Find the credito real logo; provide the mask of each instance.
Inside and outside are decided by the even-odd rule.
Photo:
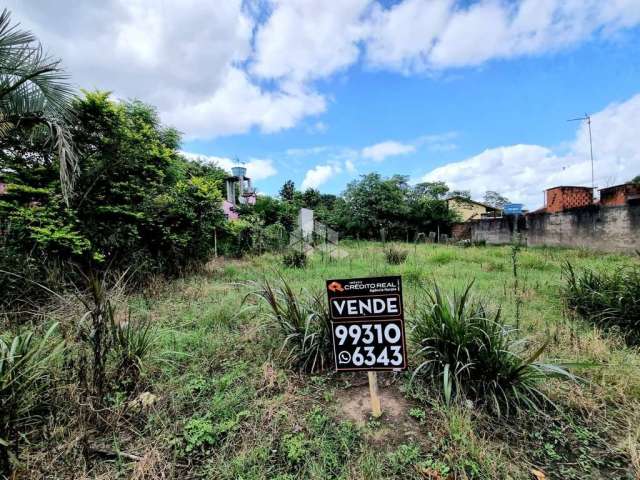
[[[338,282],[334,281],[329,284],[327,288],[331,291],[334,292],[343,292],[344,290],[343,286]]]

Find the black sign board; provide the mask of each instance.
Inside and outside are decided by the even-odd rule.
[[[359,370],[405,370],[407,366],[401,279],[399,276],[330,280],[326,281],[332,325],[333,340],[336,370],[340,371]]]

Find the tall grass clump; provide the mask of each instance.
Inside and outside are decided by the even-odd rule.
[[[629,344],[640,344],[640,267],[621,267],[611,272],[591,270],[587,269],[577,272],[568,261],[563,268],[563,274],[566,279],[563,294],[568,307],[584,318],[607,330],[614,329],[619,329]]]
[[[391,265],[399,265],[405,262],[407,258],[408,254],[407,250],[401,249],[393,246],[389,246],[391,247],[386,248],[384,252],[387,263]]]
[[[86,411],[91,417],[95,409],[103,407],[114,390],[122,390],[131,394],[137,387],[145,360],[150,354],[155,346],[157,335],[149,321],[132,319],[131,316],[120,316],[116,307],[126,288],[127,272],[117,276],[109,271],[99,276],[92,271],[87,274],[80,272],[86,287],[76,291],[76,297],[84,308],[84,313],[76,326],[74,348],[69,350],[70,365],[73,369],[78,382],[82,405],[91,405]]]
[[[279,354],[284,355],[285,364],[293,369],[308,373],[322,371],[332,366],[333,358],[333,350],[331,336],[331,326],[328,308],[322,294],[313,295],[302,291],[296,293],[283,277],[279,284],[274,286],[266,280],[262,283],[258,287],[253,293],[266,302],[269,308],[268,317],[278,329],[283,338]]]
[[[47,397],[45,393],[50,382],[52,372],[63,348],[63,343],[51,340],[58,325],[54,324],[50,327],[42,338],[37,339],[33,332],[27,332],[17,335],[12,338],[0,336],[0,472],[8,473],[10,469],[10,459],[15,458],[16,445],[20,428],[36,423],[43,408],[47,406]]]
[[[539,410],[551,402],[539,387],[540,382],[551,377],[571,378],[570,374],[558,366],[536,362],[547,345],[542,346],[530,355],[525,357],[522,347],[524,342],[515,338],[516,330],[508,326],[502,321],[500,308],[491,313],[480,299],[471,296],[472,281],[462,294],[454,292],[453,297],[445,296],[435,283],[431,289],[425,291],[425,299],[418,308],[412,327],[411,338],[418,347],[417,354],[421,361],[413,374],[413,381],[417,378],[440,389],[446,402],[468,399],[488,408],[498,414],[525,409]]]
[[[306,268],[308,260],[306,253],[301,251],[293,250],[283,255],[283,266],[291,268],[299,268],[301,269]]]
[[[135,321],[129,317],[127,321],[121,324],[112,323],[113,329],[114,346],[113,347],[116,364],[115,372],[117,385],[129,392],[133,391],[139,383],[140,377],[144,367],[145,361],[150,355],[155,346],[156,339],[156,335],[149,320]]]

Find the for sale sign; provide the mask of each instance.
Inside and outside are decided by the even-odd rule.
[[[407,368],[401,277],[397,276],[386,277],[331,280],[326,281],[332,325],[336,370],[403,370]]]

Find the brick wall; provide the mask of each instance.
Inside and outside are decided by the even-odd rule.
[[[451,230],[451,234],[453,239],[457,241],[471,239],[471,228],[469,222],[463,222],[459,223],[452,224]]]
[[[640,205],[610,206],[591,205],[586,207],[555,213],[544,212],[528,214],[518,225],[518,230],[528,246],[557,246],[586,248],[603,251],[633,252],[640,249]],[[471,236],[474,241],[485,241],[490,244],[506,244],[511,242],[515,227],[512,217],[471,222]]]
[[[550,213],[556,213],[567,209],[584,207],[593,203],[593,192],[591,188],[585,187],[557,187],[546,190],[546,210]]]
[[[608,206],[616,206],[625,205],[630,197],[635,197],[640,196],[640,186],[632,184],[627,184],[600,190],[600,204]]]

